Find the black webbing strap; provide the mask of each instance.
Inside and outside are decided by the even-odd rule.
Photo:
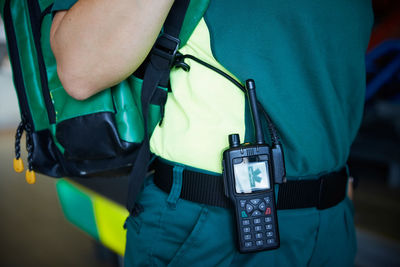
[[[345,167],[339,171],[326,174],[315,180],[306,180],[288,181],[285,183],[279,185],[277,208],[280,209],[294,209],[314,207],[320,209],[324,209],[332,207],[339,203],[345,198],[348,178]]]
[[[221,207],[230,207],[231,204],[228,198],[225,197],[224,192],[224,187],[222,181],[222,176],[218,176],[192,171],[185,169],[182,174],[182,186],[180,196],[180,198],[191,201]],[[155,170],[154,178],[154,182],[159,188],[168,193],[170,192],[173,182],[173,166],[162,162],[156,158],[152,166]]]
[[[326,209],[334,206],[344,199],[346,193],[347,175],[346,170],[344,167],[342,170],[324,175],[315,180],[308,180],[290,181],[279,185],[278,199],[277,204],[277,209],[295,209],[315,207],[319,209]],[[191,201],[219,207],[230,208],[232,203],[225,197],[224,192],[222,176],[211,175],[185,169],[182,174],[182,186],[180,198]],[[155,169],[154,182],[159,188],[168,193],[170,192],[173,181],[173,166],[165,163],[157,159],[153,165]]]
[[[170,70],[180,43],[179,39],[179,33],[182,26],[186,11],[189,4],[189,0],[175,0],[175,1],[164,24],[164,31],[158,38],[150,53],[148,63],[144,74],[141,97],[144,131],[144,139],[140,147],[129,177],[129,183],[127,209],[131,213],[134,208],[136,200],[141,190],[147,171],[150,158],[150,148],[148,132],[148,112],[150,103],[156,91],[158,86],[167,87],[169,79]]]

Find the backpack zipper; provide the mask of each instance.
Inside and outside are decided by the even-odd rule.
[[[13,77],[14,83],[18,97],[20,108],[21,114],[21,118],[24,118],[25,122],[33,125],[33,120],[31,115],[27,98],[25,88],[23,81],[23,76],[22,72],[21,63],[19,59],[19,50],[17,45],[17,41],[14,27],[12,19],[10,4],[10,0],[6,0],[4,7],[4,22],[8,45],[9,56],[13,69]]]

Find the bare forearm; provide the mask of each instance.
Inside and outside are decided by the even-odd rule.
[[[174,0],[79,0],[69,11],[57,13],[54,19],[51,34],[51,45],[56,58],[58,71],[61,81],[68,92],[75,98],[84,99],[106,88],[116,84],[128,76],[142,63],[152,46],[159,33],[165,19]]]

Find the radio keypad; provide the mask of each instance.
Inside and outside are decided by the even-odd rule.
[[[275,236],[272,223],[272,216],[273,216],[271,208],[271,197],[266,197],[263,199],[259,199],[259,198],[247,200],[240,200],[240,213],[242,216],[241,223],[241,230],[244,243],[245,248],[253,248],[262,247],[266,245],[271,245],[275,243]]]

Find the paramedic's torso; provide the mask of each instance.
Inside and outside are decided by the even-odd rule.
[[[186,45],[179,51],[184,54],[192,54],[221,69],[228,71],[242,82],[249,78],[256,80],[258,97],[277,127],[282,139],[288,176],[298,177],[319,174],[343,167],[348,156],[350,147],[359,127],[362,115],[365,87],[365,77],[364,58],[373,18],[370,1],[362,0],[296,1],[292,0],[276,1],[264,1],[219,0],[210,2],[208,9]],[[151,151],[166,159],[217,173],[221,172],[222,151],[228,147],[228,134],[239,133],[243,141],[251,136],[251,117],[245,113],[245,97],[238,89],[223,77],[188,59],[191,68],[190,73],[175,69],[171,74],[172,93],[168,95],[164,123],[155,129],[151,139]]]

